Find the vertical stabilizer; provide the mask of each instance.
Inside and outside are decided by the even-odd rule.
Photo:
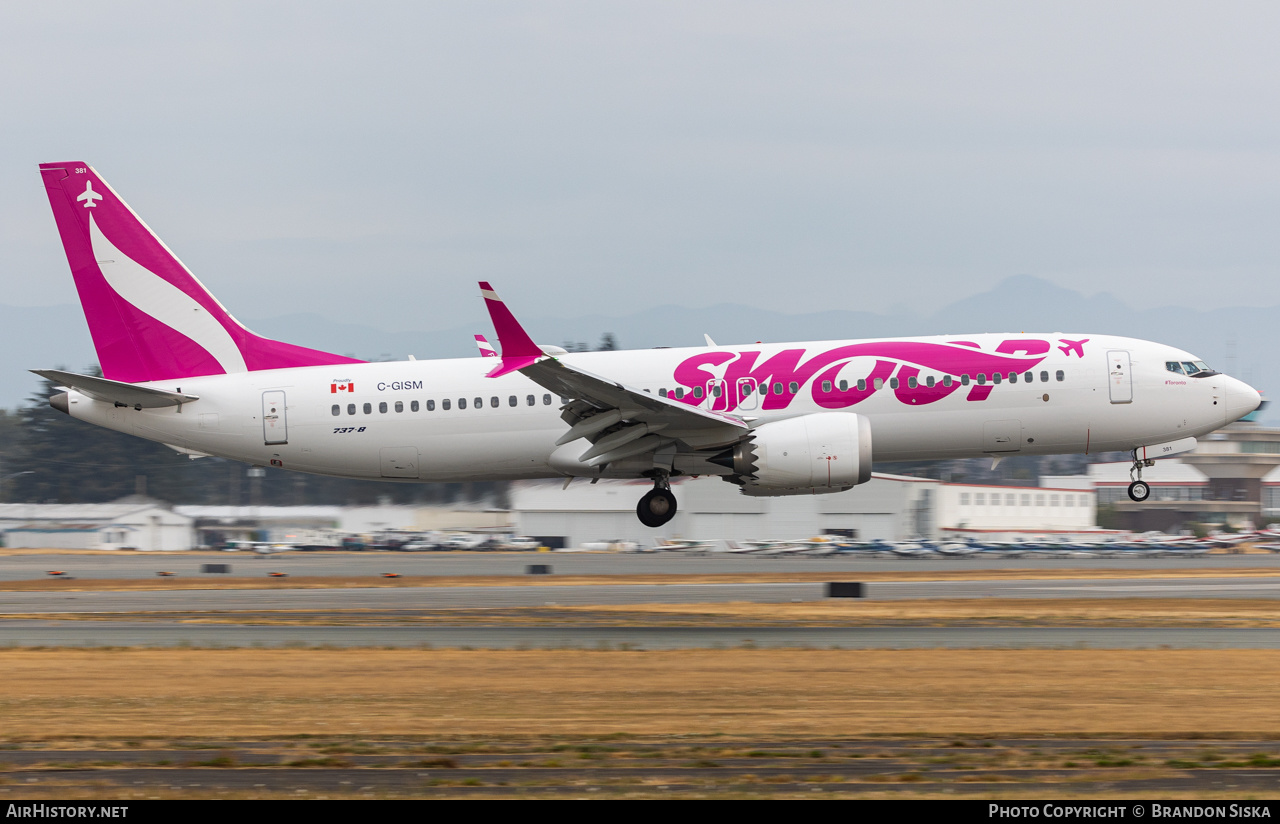
[[[40,170],[105,378],[118,381],[137,382],[292,367],[353,363],[358,360],[259,337],[237,322],[165,245],[92,168],[81,162],[40,164]]]

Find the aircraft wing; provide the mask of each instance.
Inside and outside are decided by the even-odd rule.
[[[117,381],[56,370],[29,370],[55,384],[74,389],[96,400],[137,408],[155,408],[180,405],[198,400],[198,396],[150,388]]]
[[[592,467],[674,446],[678,441],[694,449],[735,443],[751,429],[748,424],[739,417],[713,412],[650,393],[589,372],[545,355],[527,334],[487,282],[480,284],[496,330],[501,351],[501,363],[488,374],[494,378],[516,370],[541,386],[569,400],[562,415],[571,428],[557,442],[558,446],[584,437],[593,444],[578,459]]]

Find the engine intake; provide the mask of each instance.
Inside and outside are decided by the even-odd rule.
[[[869,421],[863,416],[853,413],[831,412],[807,415],[769,423],[756,428],[749,438],[709,460],[713,463],[732,469],[735,474],[726,479],[742,485],[744,494],[763,496],[810,493],[814,494],[843,491],[870,480],[872,465],[872,447]]]

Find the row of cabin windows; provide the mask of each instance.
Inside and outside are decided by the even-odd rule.
[[[1010,493],[990,493],[990,506],[998,506],[1002,505],[1002,496],[1004,506],[1032,506],[1032,495],[1028,493],[1017,495]],[[1051,493],[1048,497],[1048,507],[1075,507],[1077,498],[1081,507],[1087,507],[1089,503],[1089,495],[1060,495]],[[987,506],[987,493],[974,493],[973,498],[973,506]],[[1036,493],[1034,506],[1042,507],[1046,505],[1046,494]],[[960,506],[970,506],[970,493],[960,493]]]
[[[397,414],[405,411],[405,403],[397,400],[391,405],[384,401],[378,404],[378,413],[388,413],[392,407]],[[530,394],[525,397],[525,405],[531,407],[538,405],[536,395]],[[449,411],[453,405],[451,399],[441,399],[440,404],[441,411]],[[419,400],[413,400],[408,403],[409,412],[419,412],[421,408]],[[476,397],[471,402],[474,409],[484,408],[484,397]],[[511,394],[508,398],[508,407],[519,407],[519,397]],[[464,410],[468,408],[468,398],[457,398],[457,409]],[[489,400],[490,407],[498,409],[501,405],[499,396],[491,396]],[[425,408],[428,412],[436,410],[436,400],[430,399],[425,402]],[[357,414],[357,404],[351,403],[346,405],[346,414],[351,415]],[[373,404],[367,402],[362,405],[363,414],[373,414]],[[342,405],[334,404],[331,408],[332,416],[342,415]],[[542,405],[552,405],[552,394],[543,394]]]
[[[979,373],[971,379],[970,374],[962,374],[957,383],[967,387],[972,381],[982,386],[987,383],[1000,384],[1006,380],[1010,383],[1018,383],[1020,379],[1026,383],[1033,383],[1036,376],[1034,372],[1019,373],[1012,372],[991,374]],[[782,383],[776,381],[772,386],[772,395],[797,394],[800,388],[799,382]],[[933,375],[925,378],[924,385],[931,389],[939,383],[945,387],[952,387],[957,381],[947,374],[939,382]],[[685,394],[684,388],[677,388],[669,393],[667,389],[659,389],[659,396],[682,399]],[[716,382],[710,386],[710,394],[715,397],[723,395],[723,386]],[[769,383],[759,384],[758,393],[763,396],[771,395]],[[890,377],[887,383],[891,389],[898,389],[901,385],[898,377]],[[825,379],[821,384],[823,393],[833,391],[833,382]],[[907,387],[914,389],[920,385],[916,376],[907,378]],[[693,388],[691,393],[694,398],[701,399],[704,395],[702,387],[698,386]],[[867,379],[859,379],[856,383],[857,391],[867,391]],[[877,377],[872,383],[874,390],[884,388],[885,380]],[[849,390],[849,381],[841,379],[838,383],[839,391],[844,392]],[[1039,376],[1040,382],[1050,382],[1049,371],[1040,371]],[[754,391],[752,384],[745,384],[741,390],[745,397]],[[1064,370],[1057,370],[1054,377],[1059,383],[1065,380]]]

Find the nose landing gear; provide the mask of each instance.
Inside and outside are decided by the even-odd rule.
[[[1136,448],[1132,453],[1134,461],[1130,471],[1131,482],[1128,488],[1128,495],[1134,502],[1142,502],[1148,499],[1150,495],[1150,486],[1142,480],[1142,468],[1154,466],[1154,460],[1138,460]]]
[[[677,509],[677,501],[670,488],[668,477],[665,473],[655,478],[654,488],[642,497],[637,506],[637,514],[639,519],[645,526],[653,528],[661,527],[667,523],[675,516]]]

